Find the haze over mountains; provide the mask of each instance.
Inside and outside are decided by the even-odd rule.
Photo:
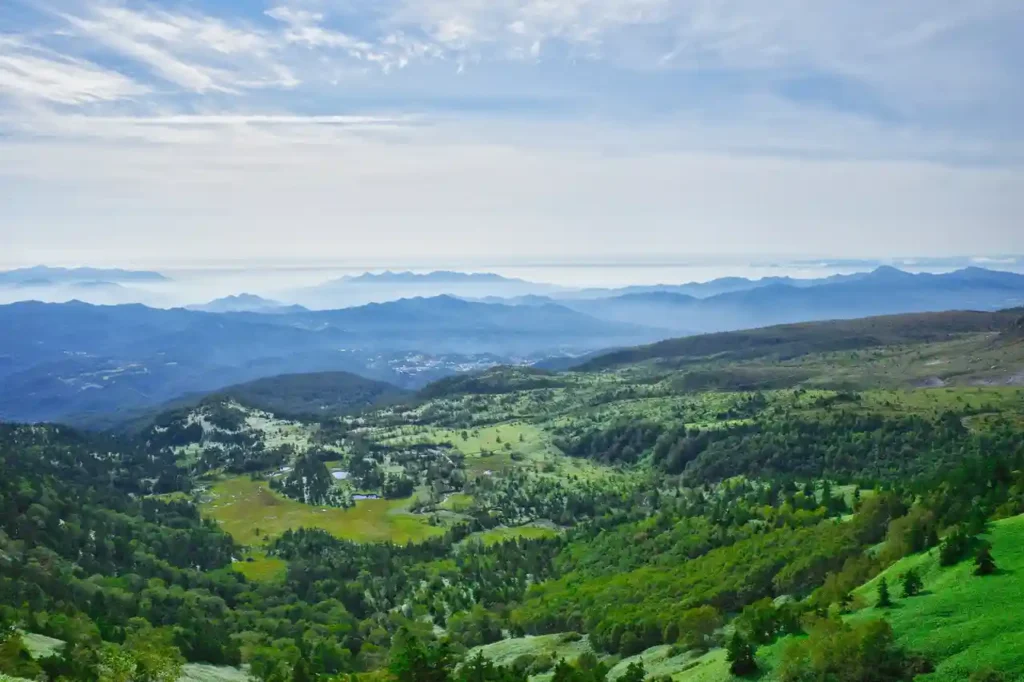
[[[185,395],[285,373],[344,371],[414,389],[443,376],[502,363],[563,367],[606,350],[689,335],[818,320],[959,309],[989,311],[1024,305],[1024,275],[972,267],[941,274],[903,272],[890,266],[869,271],[808,279],[777,277],[755,279],[731,277],[693,283],[574,289],[493,274],[445,271],[368,273],[328,281],[291,298],[239,293],[184,308],[163,309],[136,304],[103,306],[77,301],[61,303],[21,302],[0,306],[0,329],[17,331],[0,336],[0,419],[37,420],[65,419],[143,409]],[[41,287],[86,295],[115,286],[122,298],[141,285],[168,286],[170,279],[153,271],[37,268],[0,273],[0,285],[10,296],[27,297]],[[412,296],[378,303],[320,309],[299,304],[402,296]]]
[[[98,306],[80,302],[60,303],[21,302],[0,307],[0,329],[18,331],[0,336],[0,419],[29,421],[46,420],[151,406],[188,393],[214,390],[227,385],[284,373],[343,370],[405,386],[419,386],[444,375],[502,363],[527,363],[555,354],[583,352],[609,346],[629,345],[662,337],[657,331],[601,320],[555,305],[531,308],[467,302],[451,297],[406,300],[331,311],[297,311],[272,314],[248,312],[211,313],[181,309],[161,310],[140,305]]]

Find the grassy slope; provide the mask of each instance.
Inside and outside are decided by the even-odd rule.
[[[882,610],[866,606],[852,615],[851,619],[884,617],[891,623],[900,644],[910,650],[924,655],[936,663],[935,673],[917,678],[922,682],[963,682],[978,668],[991,667],[1004,673],[1008,682],[1024,682],[1024,541],[1024,515],[994,522],[988,535],[999,570],[996,575],[982,578],[973,576],[973,563],[969,560],[950,568],[939,567],[936,551],[905,558],[854,592],[855,600],[867,605],[875,600],[878,581],[885,575],[895,596],[899,594],[899,576],[911,567],[921,571],[925,586],[924,594],[911,598],[897,597],[893,608]],[[666,647],[654,647],[633,658],[624,659],[615,665],[611,676],[615,677],[633,660],[642,659],[650,674],[671,675],[676,682],[726,682],[737,679],[730,674],[723,649],[716,649],[696,658],[685,656],[667,657]],[[562,634],[507,640],[480,648],[486,655],[499,662],[511,662],[516,656],[526,653],[548,653],[571,660],[589,646],[575,652],[567,650],[561,640]],[[769,680],[791,638],[785,638],[758,650],[758,661],[762,668],[761,678]]]
[[[200,664],[185,664],[178,682],[251,682],[252,679],[245,670],[226,666],[216,666]]]
[[[36,633],[23,633],[23,642],[26,648],[34,658],[44,658],[54,654],[63,646],[64,641]]]
[[[246,682],[250,679],[247,673],[237,668],[199,664],[185,664],[178,682]],[[34,633],[23,633],[23,640],[26,647],[34,658],[43,658],[57,653],[64,641]],[[18,679],[8,677],[0,674],[0,681]]]
[[[564,634],[553,634],[551,635],[528,636],[517,638],[507,639],[472,649],[467,655],[471,656],[479,652],[489,659],[500,665],[511,665],[519,656],[549,654],[556,661],[562,658],[573,663],[581,654],[593,651],[586,636],[574,641],[566,641]]]
[[[514,538],[535,539],[555,537],[559,535],[559,531],[552,528],[540,525],[526,525],[515,527],[499,527],[470,535],[469,539],[478,539],[486,545],[493,545]]]
[[[550,435],[540,426],[519,419],[466,429],[440,427],[406,426],[366,432],[373,440],[394,446],[417,444],[450,444],[466,457],[465,466],[469,474],[501,473],[520,468],[557,472],[558,476],[574,476],[584,479],[599,478],[611,474],[608,468],[589,460],[564,456],[552,443]]]
[[[254,481],[246,477],[230,477],[219,482],[210,489],[210,499],[201,505],[202,513],[218,521],[224,530],[232,535],[237,542],[246,545],[259,545],[265,536],[274,537],[289,529],[304,527],[322,528],[338,537],[358,541],[393,541],[399,543],[422,540],[432,535],[443,534],[443,529],[431,526],[423,518],[406,512],[407,500],[358,500],[354,508],[344,509],[309,506],[286,498],[271,490],[266,482]]]
[[[510,665],[519,657],[525,655],[550,655],[553,661],[564,659],[573,663],[581,654],[589,652],[596,653],[600,659],[610,666],[609,679],[614,680],[621,676],[631,663],[638,661],[643,663],[648,676],[670,675],[684,669],[691,679],[701,682],[718,679],[714,677],[701,677],[702,673],[716,669],[716,665],[724,662],[724,651],[713,652],[707,656],[695,658],[690,653],[671,654],[671,647],[666,645],[653,647],[636,656],[620,658],[594,651],[585,635],[579,639],[570,639],[564,633],[507,639],[470,650],[469,656],[479,652],[497,664]],[[531,676],[532,682],[546,682],[553,676],[549,672]]]
[[[900,644],[910,650],[924,655],[936,663],[936,672],[916,678],[922,682],[964,682],[974,670],[990,666],[1003,672],[1008,682],[1024,681],[1024,566],[1024,515],[994,523],[988,536],[999,571],[996,575],[982,578],[973,576],[973,563],[969,560],[950,568],[939,567],[936,551],[904,558],[854,592],[855,599],[868,605],[876,599],[878,582],[886,576],[894,596],[900,594],[898,577],[913,567],[921,572],[925,587],[923,594],[911,598],[896,598],[894,607],[889,609],[863,608],[852,615],[851,619],[884,617],[890,622]],[[700,658],[701,666],[673,675],[676,682],[724,682],[734,678],[729,674],[723,651],[718,649]],[[768,678],[790,640],[786,638],[758,651],[758,659]]]
[[[969,560],[948,569],[938,566],[937,552],[906,557],[883,573],[891,585],[898,585],[900,575],[913,566],[922,573],[926,593],[912,598],[899,598],[892,609],[866,608],[854,614],[853,618],[884,617],[890,621],[901,643],[909,649],[921,653],[937,662],[936,672],[924,678],[932,682],[952,682],[966,679],[972,671],[989,666],[1001,671],[1011,680],[1024,680],[1024,534],[1024,515],[993,523],[989,537],[999,571],[994,576],[978,577],[973,575],[973,563]],[[854,594],[869,602],[874,601],[881,576],[856,590]]]

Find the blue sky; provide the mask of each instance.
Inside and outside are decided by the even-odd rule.
[[[7,262],[155,262],[229,253],[241,258],[397,258],[587,256],[734,253],[869,255],[1024,252],[1024,5],[1018,0],[459,0],[213,0],[130,2],[87,0],[1,0],[0,13],[0,224]]]

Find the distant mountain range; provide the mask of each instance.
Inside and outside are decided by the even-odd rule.
[[[386,271],[381,273],[368,273],[331,280],[321,284],[288,292],[284,298],[314,309],[332,309],[407,298],[448,295],[469,299],[478,299],[488,297],[506,298],[527,295],[549,295],[567,291],[559,286],[503,276],[493,273],[471,273],[448,271],[436,271],[424,273]]]
[[[772,278],[756,280],[729,278],[699,284],[671,285],[604,290],[610,295],[592,296],[596,290],[546,297],[530,296],[507,299],[508,303],[529,307],[555,303],[602,320],[662,328],[681,334],[694,334],[825,319],[845,319],[877,315],[958,309],[993,310],[1024,305],[1024,275],[973,267],[942,274],[915,274],[884,266],[870,272],[814,279]]]
[[[211,313],[181,309],[162,310],[138,305],[96,306],[79,302],[56,304],[25,302],[0,306],[0,329],[17,330],[17,334],[0,334],[0,419],[26,421],[66,419],[162,404],[180,395],[211,391],[233,384],[277,374],[340,370],[413,388],[452,373],[503,363],[526,363],[547,357],[656,340],[664,335],[654,330],[599,320],[554,304],[532,308],[466,302],[450,297],[411,299],[333,311],[296,311],[271,314],[248,312]]]
[[[40,266],[0,271],[0,285],[39,286],[47,286],[57,284],[73,284],[112,285],[120,283],[141,282],[158,282],[169,281],[166,277],[158,272],[117,269],[106,269],[86,267],[74,268]]]
[[[808,280],[727,278],[706,283],[615,289],[604,295],[559,289],[543,294],[528,292],[506,297],[486,294],[469,300],[451,295],[416,297],[338,309],[310,309],[249,294],[225,297],[188,309],[160,309],[137,305],[96,306],[76,301],[59,304],[24,302],[0,306],[0,329],[17,331],[0,335],[0,418],[33,421],[102,414],[161,404],[176,397],[279,374],[343,370],[412,390],[447,375],[502,364],[534,364],[555,369],[575,365],[602,350],[629,347],[675,337],[811,321],[951,310],[990,311],[1024,305],[1024,275],[972,267],[943,274],[914,274],[883,266],[870,272]],[[487,274],[441,273],[380,273],[336,282],[343,290],[393,290],[397,280],[417,282],[412,288],[460,288],[478,293],[492,287],[523,287],[532,283]]]

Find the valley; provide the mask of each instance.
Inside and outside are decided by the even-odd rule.
[[[370,680],[414,646],[446,646],[468,666],[483,666],[485,678],[544,681],[589,674],[624,682],[637,674],[680,682],[728,681],[741,658],[765,679],[794,680],[832,662],[801,650],[841,638],[878,637],[890,679],[910,679],[911,670],[934,670],[927,679],[961,679],[993,666],[1005,680],[1024,679],[1024,659],[1001,648],[1011,616],[972,614],[969,628],[955,626],[957,609],[986,604],[1014,577],[1016,535],[1024,506],[1024,389],[1013,379],[1023,370],[1019,311],[956,317],[945,314],[818,323],[679,340],[598,357],[569,372],[502,366],[444,379],[414,393],[342,373],[282,376],[187,401],[100,435],[57,426],[2,425],[4,527],[0,531],[0,614],[28,634],[7,639],[30,654],[19,668],[0,655],[0,670],[26,678],[72,666],[67,655],[104,656],[143,637],[190,668],[171,668],[191,680],[246,674],[262,682],[286,682],[302,672],[325,680],[352,675]],[[896,587],[910,567],[920,572],[924,591],[884,609],[871,608],[880,577]],[[1000,572],[985,578],[969,576],[970,556],[989,542]],[[32,656],[30,643],[39,636],[66,643],[54,657]],[[957,560],[940,567],[938,557],[956,540]]]

